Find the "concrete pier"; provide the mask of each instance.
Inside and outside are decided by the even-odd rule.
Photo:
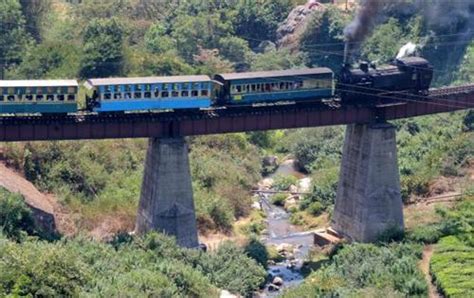
[[[197,230],[191,178],[189,165],[188,148],[184,138],[175,138],[161,139],[153,138],[149,140],[149,145],[146,158],[145,168],[140,200],[136,222],[136,233],[145,233],[151,230],[162,232],[175,237],[179,245],[192,248],[198,246]]]
[[[356,124],[347,126],[339,181],[332,223],[332,227],[341,234],[355,241],[364,242],[371,242],[376,240],[379,235],[388,229],[403,229],[403,207],[400,188],[400,181],[397,158],[396,137],[395,127],[388,123],[368,125]]]

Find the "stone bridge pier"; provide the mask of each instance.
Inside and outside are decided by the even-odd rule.
[[[371,242],[377,240],[378,236],[388,229],[398,229],[403,230],[404,226],[403,219],[403,206],[401,197],[400,180],[397,158],[396,137],[395,127],[387,123],[379,124],[353,124],[347,126],[343,151],[340,175],[332,222],[332,228],[344,236],[359,242]]]
[[[188,146],[183,137],[175,138],[150,138],[146,158],[144,174],[139,205],[136,222],[136,232],[140,234],[153,230],[161,232],[176,237],[177,243],[182,246],[192,248],[198,246],[197,226],[196,221],[188,154]]]

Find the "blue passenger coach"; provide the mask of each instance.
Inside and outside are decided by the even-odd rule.
[[[0,114],[34,114],[38,113],[45,114],[64,114],[77,112],[77,101],[78,83],[74,80],[0,80]]]
[[[188,109],[209,108],[211,104],[212,91],[213,87],[212,80],[207,76],[202,75],[198,76],[151,77],[135,78],[124,78],[90,79],[84,84],[92,93],[87,99],[87,105],[88,109],[96,112],[117,112],[149,110]]]
[[[312,68],[308,69],[291,70],[238,73],[219,74],[214,77],[215,80],[223,84],[222,99],[223,103],[238,104],[249,104],[262,102],[291,101],[298,101],[322,98],[328,98],[334,96],[334,88],[333,83],[334,73],[328,68]]]

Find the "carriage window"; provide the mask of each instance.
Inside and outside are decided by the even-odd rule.
[[[181,94],[182,97],[188,97],[189,95],[189,91],[185,90],[186,91],[182,91]]]
[[[117,100],[122,99],[122,94],[120,93],[114,93],[114,99]]]
[[[26,98],[28,101],[32,101],[33,99],[33,95],[29,94],[27,96],[26,94]]]
[[[285,83],[281,82],[279,88],[280,90],[284,90],[285,88]]]
[[[110,93],[111,91],[111,86],[110,85],[106,85],[105,84],[104,89],[106,93]]]
[[[169,84],[163,84],[163,90],[169,90]]]
[[[179,97],[179,92],[177,91],[172,91],[172,97]]]
[[[151,92],[147,91],[148,92],[144,92],[144,98],[151,98]]]
[[[68,87],[68,94],[74,94],[75,92],[75,87]]]
[[[251,89],[254,93],[256,90],[256,85],[254,84],[251,85]]]
[[[54,101],[54,95],[48,94],[46,97],[47,101]]]
[[[147,92],[150,92],[151,90],[151,85],[149,84],[145,84],[147,85],[143,85],[145,86],[144,90]]]
[[[166,98],[164,97],[169,97],[169,92],[168,91],[164,91],[161,93],[161,97]]]
[[[77,97],[73,94],[69,94],[67,97],[68,101],[75,101],[76,98],[74,97]]]
[[[140,92],[134,92],[134,98],[137,99],[141,98],[142,97],[142,93]]]
[[[192,98],[193,97],[197,97],[198,95],[198,91],[196,90],[192,90],[191,93]]]
[[[57,95],[57,99],[60,101],[64,101],[65,98],[64,95],[60,94],[62,95]]]
[[[143,88],[142,89],[142,85],[135,85],[135,91],[137,91],[141,92]]]
[[[132,88],[131,89],[131,85],[126,85],[124,86],[125,92],[130,92]]]
[[[208,90],[202,90],[201,92],[201,96],[208,96],[209,93]]]
[[[241,93],[242,91],[242,86],[241,85],[237,85],[236,87],[235,85],[236,91],[237,93]]]
[[[271,91],[271,87],[269,83],[266,83],[265,86],[265,91],[267,92]]]
[[[295,84],[295,89],[299,89],[303,87],[303,82],[301,81],[297,81]]]
[[[44,98],[44,96],[39,94],[36,96],[36,101],[42,101]]]
[[[111,97],[111,93],[105,93],[104,96],[105,101],[106,100],[110,100],[112,96]]]
[[[3,101],[4,101],[4,96],[2,95],[0,95],[0,102]]]
[[[15,96],[13,95],[8,95],[7,99],[9,99],[7,100],[12,102],[15,101]]]
[[[155,98],[159,98],[160,96],[160,91],[157,89],[155,89],[154,96]]]

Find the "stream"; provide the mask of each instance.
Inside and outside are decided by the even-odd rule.
[[[266,286],[262,297],[276,297],[286,288],[296,286],[304,280],[301,270],[304,260],[307,256],[309,251],[313,246],[313,234],[310,232],[302,232],[301,229],[293,225],[289,222],[290,214],[283,208],[272,204],[271,201],[272,194],[266,194],[262,193],[260,196],[260,205],[267,217],[267,230],[268,232],[262,240],[267,246],[272,245],[283,251],[285,258],[282,262],[272,264],[268,266],[269,282]],[[293,160],[287,160],[281,164],[275,172],[265,179],[272,179],[277,176],[284,176],[291,175],[297,178],[299,183],[298,188],[308,188],[310,180],[303,173],[296,171]],[[280,277],[284,283],[277,285],[272,283],[275,277]],[[265,190],[265,187],[261,187],[260,190]]]

